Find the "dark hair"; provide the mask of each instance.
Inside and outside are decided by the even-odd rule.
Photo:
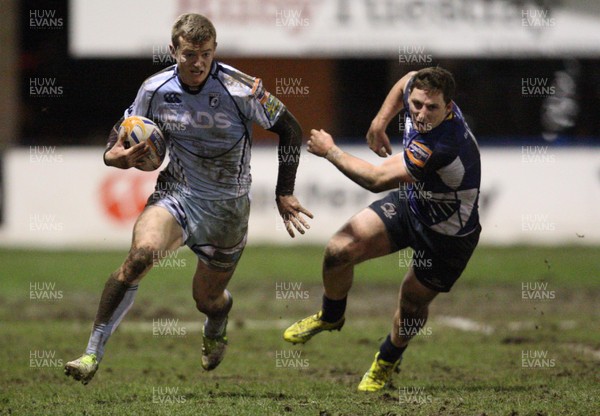
[[[179,36],[195,44],[202,43],[212,39],[216,42],[216,31],[214,26],[209,19],[202,15],[194,13],[187,13],[179,16],[172,27],[171,40],[174,47],[179,47]]]
[[[438,91],[442,92],[444,100],[446,104],[453,100],[456,88],[455,82],[452,74],[444,68],[438,67],[428,67],[418,71],[413,78],[413,80],[409,93],[415,88],[428,91]]]

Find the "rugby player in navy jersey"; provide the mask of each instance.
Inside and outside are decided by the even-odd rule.
[[[361,262],[411,247],[415,253],[400,288],[398,304],[393,319],[392,330],[380,347],[370,368],[363,377],[358,387],[359,391],[378,391],[389,382],[393,371],[399,364],[410,340],[426,323],[429,303],[441,292],[448,292],[462,273],[478,242],[481,229],[478,216],[478,201],[480,182],[480,158],[477,142],[466,123],[458,106],[453,102],[455,83],[451,73],[439,67],[431,67],[407,74],[394,85],[372,123],[367,135],[369,147],[381,157],[391,155],[391,146],[385,131],[387,125],[400,111],[404,111],[403,151],[377,166],[346,153],[336,146],[332,137],[323,130],[312,130],[307,146],[308,151],[326,159],[357,184],[373,192],[397,189],[355,215],[331,238],[326,247],[323,264],[324,293],[321,311],[295,323],[284,332],[284,340],[294,343],[305,343],[320,331],[341,329],[345,321],[346,298],[352,284],[354,266]]]
[[[226,328],[228,314],[234,301],[226,288],[246,244],[250,203],[248,195],[251,183],[250,167],[251,125],[255,123],[279,135],[279,154],[299,154],[302,138],[302,128],[288,109],[274,96],[265,90],[260,79],[249,76],[213,59],[217,45],[215,28],[207,18],[198,14],[184,14],[177,19],[172,29],[171,51],[177,63],[146,79],[132,104],[125,112],[123,117],[137,115],[153,119],[166,134],[170,163],[159,175],[155,190],[135,223],[131,248],[124,262],[109,278],[105,285],[85,353],[79,358],[66,364],[64,373],[86,384],[92,379],[104,354],[105,344],[132,305],[140,280],[148,273],[154,262],[185,243],[198,257],[192,290],[197,309],[207,316],[204,326],[201,365],[206,371],[216,368],[223,359],[227,343]],[[293,194],[298,160],[280,157],[275,197],[277,206],[289,234],[294,238],[294,229],[303,234],[309,226],[303,215],[312,218],[312,214],[302,206]],[[105,165],[126,169],[139,165],[148,151],[144,142],[126,149],[123,136],[117,136],[122,117],[112,130],[104,157]]]

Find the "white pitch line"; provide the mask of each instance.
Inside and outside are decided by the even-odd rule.
[[[154,321],[149,320],[143,321],[123,322],[119,327],[126,331],[141,332],[152,332],[154,327],[163,326],[180,327],[192,332],[200,332],[203,325],[203,319],[196,321],[183,321],[176,319],[159,318]],[[476,332],[488,335],[493,333],[497,330],[494,326],[484,323],[479,322],[469,318],[457,316],[439,316],[431,319],[429,322],[434,325],[438,325],[467,332]],[[258,330],[285,329],[294,322],[294,320],[280,319],[246,319],[241,322],[241,328],[245,329]],[[513,331],[532,330],[536,328],[536,323],[533,321],[511,321],[506,323],[506,329]],[[572,329],[578,326],[575,320],[564,320],[557,323],[559,329]],[[359,327],[372,326],[374,321],[365,319],[355,319],[350,322],[355,327]],[[230,329],[235,330],[239,327],[233,319],[229,324]]]
[[[123,331],[142,332],[153,332],[153,329],[159,327],[184,328],[190,332],[200,332],[203,325],[203,321],[182,321],[175,319],[160,318],[155,322],[151,321],[137,322],[123,322],[120,327]],[[490,334],[494,332],[494,328],[467,318],[461,317],[437,317],[432,319],[432,323],[447,327],[470,332],[478,332],[486,334]],[[294,322],[294,320],[272,319],[258,320],[245,319],[242,323],[242,328],[254,330],[269,330],[274,329],[281,330],[286,328]],[[358,319],[352,320],[352,325],[356,327],[363,327],[372,325],[372,320]],[[239,327],[231,320],[227,329],[235,331]]]
[[[180,321],[176,319],[168,319],[160,318],[156,322],[148,321],[141,322],[137,321],[129,322],[124,322],[118,327],[125,332],[144,332],[152,334],[155,328],[166,325],[173,330],[185,329],[185,333],[200,333],[203,326],[203,321]],[[489,335],[495,331],[495,327],[468,318],[457,316],[441,316],[430,320],[433,324],[468,332],[474,332]],[[255,320],[245,319],[243,323],[242,329],[261,330],[270,330],[274,329],[281,330],[287,328],[294,321],[281,319],[273,320]],[[600,360],[600,350],[596,350],[586,345],[574,343],[560,343],[559,345],[575,352],[590,356],[596,360]],[[535,323],[531,321],[512,321],[507,323],[508,331],[530,330],[535,328]],[[577,322],[570,320],[565,320],[558,323],[560,329],[571,329],[577,326]],[[353,327],[363,327],[372,324],[372,320],[357,319],[352,321]],[[234,331],[238,329],[233,320],[228,327],[228,331]]]
[[[582,353],[588,355],[597,360],[600,360],[600,350],[596,350],[592,348],[585,345],[574,343],[564,343],[563,345],[572,351]]]
[[[120,323],[122,324],[118,327],[125,332],[145,332],[152,333],[155,328],[163,328],[168,327],[172,329],[184,329],[188,332],[201,332],[203,325],[203,321],[182,321],[175,319],[168,319],[162,318],[155,321],[145,321],[141,322],[137,321]],[[251,320],[247,319],[242,322],[242,328],[246,329],[256,330],[285,329],[295,321],[275,320]],[[230,321],[228,327],[228,331],[234,331],[239,328],[234,321]]]
[[[434,322],[443,326],[468,332],[475,332],[482,333],[488,335],[492,334],[496,330],[492,326],[481,323],[468,318],[460,317],[444,316],[435,318]]]
[[[203,326],[203,322],[193,321],[178,321],[169,319],[170,323],[166,323],[167,319],[162,318],[155,323],[151,321],[142,321],[124,322],[119,325],[119,330],[126,332],[143,332],[152,333],[155,328],[163,328],[168,327],[172,329],[185,329],[186,332],[201,332]]]
[[[444,326],[464,331],[482,333],[488,335],[494,332],[494,328],[490,325],[486,325],[464,317],[438,317],[435,322]],[[600,350],[596,350],[586,345],[574,343],[560,343],[559,345],[563,346],[574,352],[590,356],[596,360],[600,360]],[[532,321],[514,321],[507,324],[508,329],[512,331],[525,330],[530,330],[535,329],[536,324]],[[570,320],[563,320],[558,322],[559,329],[574,329],[577,325],[576,321]]]

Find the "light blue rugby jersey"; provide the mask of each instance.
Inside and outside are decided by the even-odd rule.
[[[400,197],[408,200],[409,207],[419,220],[431,229],[444,235],[459,236],[470,234],[479,226],[478,201],[481,176],[480,155],[477,142],[464,119],[460,108],[453,102],[451,112],[441,124],[426,133],[420,133],[413,127],[408,100],[412,78],[407,85],[404,93],[405,127],[403,140],[404,150],[404,162],[409,173],[416,182],[400,188]]]
[[[285,107],[279,100],[264,89],[261,79],[249,76],[228,65],[213,61],[210,73],[203,87],[197,92],[184,87],[178,78],[176,65],[167,68],[148,78],[141,86],[134,102],[125,112],[125,117],[136,115],[150,118],[161,127],[168,142],[170,162],[164,171],[170,179],[178,183],[179,188],[192,196],[210,200],[225,200],[245,195],[249,192],[251,183],[250,164],[252,123],[256,122],[265,129],[271,128],[285,111]]]

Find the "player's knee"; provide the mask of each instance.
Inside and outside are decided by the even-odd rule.
[[[414,316],[418,314],[421,308],[419,305],[413,302],[408,301],[403,298],[402,297],[400,304],[401,315],[405,317],[410,316]]]
[[[153,256],[154,250],[148,247],[137,247],[131,249],[122,268],[123,274],[125,281],[131,282],[136,280],[143,276],[143,274],[153,265]]]
[[[352,242],[351,238],[341,236],[337,234],[331,238],[326,247],[324,257],[324,268],[329,269],[342,266],[351,265],[353,261],[353,255],[351,247],[352,246]]]
[[[411,293],[403,292],[400,301],[400,306],[401,312],[403,316],[411,316],[420,315],[428,306],[428,302],[423,301],[417,296]]]

